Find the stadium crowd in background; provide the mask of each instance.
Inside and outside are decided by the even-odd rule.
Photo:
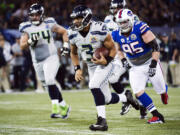
[[[37,82],[35,73],[32,65],[31,58],[28,50],[22,52],[19,47],[19,41],[20,34],[18,31],[18,27],[21,22],[28,20],[28,9],[31,4],[37,2],[37,0],[29,0],[25,1],[19,0],[1,0],[0,3],[0,69],[0,85],[1,89],[11,93],[11,89],[17,89],[23,91],[28,87],[32,87],[37,90]],[[171,28],[174,27],[180,27],[180,0],[126,0],[128,7],[144,21],[149,23],[150,26]],[[94,14],[96,18],[102,21],[109,11],[109,6],[110,0],[90,0],[92,1],[84,0],[59,0],[61,1],[54,0],[48,1],[44,0],[39,2],[45,7],[45,15],[54,17],[58,24],[62,25],[67,28],[70,24],[71,20],[69,16],[75,6],[79,4],[84,4],[92,9]],[[164,75],[167,82],[173,86],[180,86],[180,82],[178,78],[180,77],[180,73],[176,72],[180,69],[179,58],[178,60],[180,49],[180,32],[178,33],[170,32],[172,33],[162,32],[157,33],[159,34],[158,38],[161,46],[161,55],[162,67],[164,71]],[[74,79],[74,74],[73,67],[71,63],[70,58],[62,57],[61,61],[62,63],[58,73],[62,76],[57,75],[57,81],[59,81],[63,89],[81,88],[87,85],[87,77],[83,83],[83,84],[76,83]],[[56,41],[57,46],[61,47],[62,43],[61,39],[57,36]],[[23,84],[19,83],[23,81]]]

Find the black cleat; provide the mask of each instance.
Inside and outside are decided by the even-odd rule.
[[[120,114],[123,115],[128,113],[130,109],[131,105],[131,104],[127,102],[123,102],[122,105],[121,111]]]
[[[139,110],[140,107],[138,106],[140,106],[137,100],[134,99],[132,94],[130,90],[126,90],[125,94],[127,98],[127,102],[132,105],[132,107],[136,109],[137,110]]]
[[[105,118],[99,117],[97,119],[97,123],[95,124],[90,125],[89,129],[93,131],[107,131],[108,130],[108,126]]]
[[[140,105],[140,119],[146,119],[147,117],[147,110],[144,106]]]
[[[53,118],[61,118],[63,117],[59,114],[57,114],[53,113],[53,115],[52,113],[50,117]]]

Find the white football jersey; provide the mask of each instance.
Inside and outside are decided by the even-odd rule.
[[[35,62],[39,62],[44,60],[51,55],[53,55],[57,53],[57,49],[54,43],[52,28],[56,23],[56,21],[51,17],[47,17],[49,18],[45,18],[44,20],[41,24],[37,26],[32,24],[30,21],[21,23],[19,27],[19,31],[22,32],[26,32],[29,36],[30,39],[34,33],[35,35],[36,33],[40,36],[40,40],[39,38],[38,42],[34,43],[34,45],[29,47],[31,52],[32,57],[32,61]]]
[[[106,37],[107,37],[108,31],[106,26],[105,23],[101,22],[98,22],[92,21],[90,25],[90,29],[86,37],[83,37],[78,31],[74,31],[71,29],[68,30],[69,42],[70,40],[71,45],[76,45],[81,54],[83,60],[88,64],[92,64],[91,60],[94,52],[97,48],[99,48],[103,46],[103,43]]]
[[[115,31],[113,30],[118,30],[119,29],[117,24],[114,20],[113,18],[115,17],[113,15],[109,15],[105,17],[104,22],[105,22],[107,27],[110,32]]]

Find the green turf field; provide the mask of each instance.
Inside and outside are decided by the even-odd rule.
[[[107,120],[109,128],[108,132],[93,132],[88,129],[89,125],[94,123],[96,120],[96,110],[91,93],[87,90],[81,91],[63,91],[63,95],[66,100],[71,106],[71,113],[69,118],[65,120],[59,119],[50,119],[51,107],[50,101],[47,93],[38,94],[31,92],[20,93],[4,94],[0,94],[0,135],[180,135],[180,89],[174,89],[170,88],[169,91],[169,105],[163,105],[160,100],[160,96],[155,93],[154,91],[150,90],[147,91],[151,96],[156,106],[165,117],[166,123],[164,124],[158,124],[152,125],[146,124],[146,120],[139,120],[139,112],[131,108],[130,112],[124,116],[120,116],[120,112],[121,104],[112,105],[106,106],[107,113]],[[148,118],[152,117],[148,113]]]

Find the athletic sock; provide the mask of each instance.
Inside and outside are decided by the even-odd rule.
[[[144,92],[141,96],[138,97],[138,100],[142,103],[145,108],[146,106],[146,109],[150,112],[154,111],[155,109],[156,111],[156,108],[153,103],[152,99]]]

